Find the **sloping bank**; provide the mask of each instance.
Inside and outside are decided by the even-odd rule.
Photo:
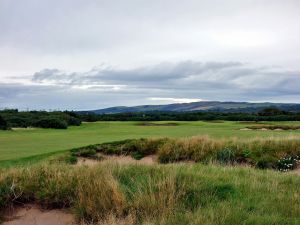
[[[291,170],[296,168],[299,162],[300,156],[300,139],[296,137],[292,136],[285,138],[255,138],[247,140],[240,140],[236,138],[232,139],[213,139],[206,136],[193,137],[176,139],[169,138],[155,139],[139,139],[127,140],[88,146],[71,150],[73,156],[89,157],[92,158],[99,152],[111,155],[130,155],[136,159],[140,159],[145,156],[156,154],[160,163],[167,163],[183,161],[190,161],[207,163],[208,162],[217,162],[223,164],[230,164],[234,165],[241,164],[246,164],[254,167],[263,169],[270,168],[285,171]]]

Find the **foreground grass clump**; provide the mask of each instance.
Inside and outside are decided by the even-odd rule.
[[[300,157],[300,139],[294,136],[283,138],[254,138],[246,140],[242,140],[234,138],[228,139],[214,139],[207,136],[198,136],[194,137],[174,139],[170,138],[154,139],[134,139],[89,146],[72,150],[73,154],[82,156],[81,153],[90,152],[101,152],[106,154],[127,155],[132,155],[134,158],[139,159],[145,156],[153,154],[157,154],[160,162],[165,163],[184,161],[204,162],[205,163],[213,161],[223,164],[247,164],[262,169],[271,168],[283,171],[291,170],[296,168]]]
[[[44,208],[58,208],[73,207],[77,214],[78,218],[93,221],[102,218],[104,214],[121,212],[123,207],[124,197],[118,186],[117,182],[110,171],[103,167],[90,169],[84,168],[77,168],[69,166],[56,164],[49,165],[51,166],[42,165],[26,168],[13,169],[5,172],[1,172],[0,177],[0,207],[3,208],[14,203],[21,203],[34,202],[39,204]]]
[[[163,225],[172,224],[201,224],[205,225],[220,224],[255,224],[259,225],[276,224],[299,224],[300,202],[300,197],[298,188],[300,184],[300,177],[280,174],[276,172],[255,170],[250,168],[227,168],[211,165],[165,165],[161,166],[115,165],[101,165],[90,168],[54,164],[47,166],[43,165],[2,171],[0,173],[0,204],[1,210],[11,204],[35,202],[46,208],[54,208],[71,207],[79,220],[95,224],[125,224],[129,225],[146,224],[159,224]]]

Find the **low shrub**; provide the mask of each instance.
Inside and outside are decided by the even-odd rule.
[[[80,149],[76,151],[74,151],[72,155],[75,156],[80,157],[91,158],[95,158],[97,153],[95,149],[87,148],[84,148]]]
[[[277,168],[279,171],[286,172],[292,170],[296,168],[300,160],[300,156],[286,156],[278,160],[277,164]]]
[[[233,164],[236,160],[235,152],[231,149],[229,148],[225,148],[217,152],[217,161],[222,164]]]
[[[71,153],[66,153],[59,155],[55,155],[49,158],[49,163],[52,164],[68,164],[72,165],[77,163],[78,161],[77,156]]]
[[[71,155],[65,159],[65,162],[68,164],[76,164],[78,161],[77,157],[73,155]]]
[[[144,156],[145,155],[137,151],[136,152],[132,152],[131,155],[134,159],[139,160],[143,158]]]

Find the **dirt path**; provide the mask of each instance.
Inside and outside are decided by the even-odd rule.
[[[4,218],[5,218],[5,222],[1,225],[73,225],[77,224],[75,221],[74,216],[68,212],[64,210],[43,210],[38,207],[39,206],[33,205],[26,205],[23,207],[19,207],[12,210],[8,211]]]

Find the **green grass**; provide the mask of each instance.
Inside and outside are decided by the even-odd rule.
[[[113,141],[145,137],[184,137],[200,135],[207,135],[218,138],[235,137],[246,139],[252,137],[282,137],[291,135],[300,135],[300,130],[292,131],[241,131],[240,129],[250,125],[256,125],[252,123],[225,122],[176,122],[180,126],[138,126],[136,122],[107,122],[85,123],[78,127],[70,127],[66,130],[44,129],[36,129],[5,131],[0,131],[0,167],[13,161],[10,160],[18,160],[20,162],[34,156],[39,157],[44,154],[48,154],[71,149],[72,148],[84,146],[91,144],[96,144]],[[300,122],[273,122],[268,124],[300,125]]]
[[[49,165],[38,165],[31,167],[0,171],[0,208],[5,208],[14,202],[24,203],[35,202],[46,208],[71,208],[79,220],[97,223],[104,225],[115,225],[119,224],[132,225],[142,224],[146,225],[173,225],[190,224],[213,225],[234,225],[238,224],[251,225],[293,225],[300,224],[300,197],[299,192],[300,180],[299,176],[283,174],[276,172],[246,168],[224,167],[213,165],[153,165],[155,166],[100,164],[94,167],[78,167],[55,164]]]

